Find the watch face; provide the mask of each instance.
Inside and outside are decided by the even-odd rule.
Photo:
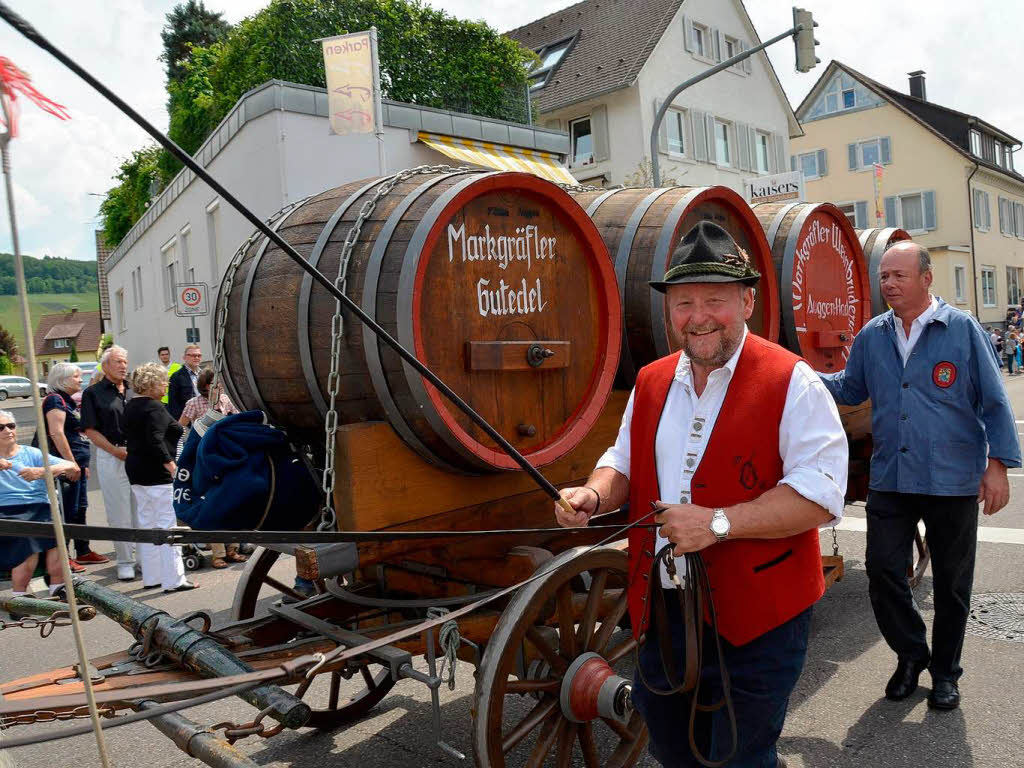
[[[730,525],[728,520],[722,517],[719,517],[712,520],[710,525],[712,532],[718,535],[723,535],[727,534],[730,528]]]

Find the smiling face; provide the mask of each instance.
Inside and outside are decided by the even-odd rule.
[[[888,249],[884,254],[879,266],[879,278],[881,290],[885,300],[897,315],[925,307],[929,300],[929,293],[933,275],[930,269],[922,272],[918,247],[912,243],[900,243]]]
[[[754,307],[754,289],[736,283],[695,283],[669,286],[667,290],[667,306],[672,331],[692,363],[712,369],[723,366],[735,352],[741,341],[746,320],[750,318]]]

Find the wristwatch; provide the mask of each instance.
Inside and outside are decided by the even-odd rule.
[[[718,541],[724,541],[728,536],[731,529],[731,524],[725,513],[724,508],[716,508],[713,512],[713,516],[710,522],[709,527],[711,531],[716,537]]]

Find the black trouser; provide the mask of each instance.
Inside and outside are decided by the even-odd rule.
[[[901,660],[928,662],[933,678],[957,680],[963,672],[960,660],[971,596],[977,543],[978,507],[976,496],[937,496],[876,491],[871,490],[867,500],[867,545],[866,568],[869,579],[869,593],[876,621],[884,638]],[[924,519],[933,579],[934,616],[931,654],[928,648],[925,625],[908,582],[914,537],[918,522]]]
[[[60,482],[64,521],[70,524],[85,524],[88,501],[87,490],[88,481],[83,472],[79,479],[73,482],[66,481]],[[83,556],[91,551],[89,540],[81,540],[75,539],[75,556]]]

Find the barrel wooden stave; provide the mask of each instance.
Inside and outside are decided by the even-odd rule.
[[[751,331],[774,341],[778,334],[778,309],[777,290],[772,275],[771,253],[762,230],[745,201],[731,189],[724,187],[677,187],[660,189],[638,188],[616,190],[611,194],[601,191],[574,193],[575,197],[594,220],[616,265],[623,308],[624,335],[622,357],[616,383],[617,388],[630,388],[640,367],[676,349],[677,343],[667,326],[663,297],[651,290],[648,281],[662,277],[673,251],[688,230],[704,219],[723,226],[746,252],[764,277],[758,286],[754,312],[748,324]]]
[[[459,173],[411,176],[381,198],[364,222],[348,263],[346,293],[422,360],[537,465],[556,460],[583,438],[610,392],[621,322],[613,275],[602,240],[581,209],[557,187],[527,174]],[[336,301],[319,284],[310,283],[284,253],[261,237],[244,254],[227,301],[226,369],[232,394],[245,408],[262,407],[276,423],[311,436],[322,429],[331,351],[331,321]],[[337,409],[340,423],[388,420],[424,458],[456,471],[480,472],[516,467],[484,434],[402,362],[396,353],[367,335],[358,319],[345,309]],[[378,188],[364,179],[313,197],[277,223],[279,233],[333,282],[337,274],[344,240],[363,205]],[[494,261],[453,262],[448,256],[447,223],[467,227],[467,234],[482,235],[485,222],[494,236],[512,234],[525,220],[557,238],[556,259],[511,262],[504,271]],[[520,371],[468,371],[462,340],[489,341],[544,341],[572,339],[571,366]],[[544,304],[526,302],[520,315],[486,315],[474,325],[469,290],[479,275],[496,283],[515,273],[517,282],[529,277],[545,287]],[[518,425],[529,422],[535,434],[519,434]],[[502,295],[507,310],[520,301]],[[436,201],[446,194],[452,198],[444,205]],[[426,312],[422,329],[416,312]]]

